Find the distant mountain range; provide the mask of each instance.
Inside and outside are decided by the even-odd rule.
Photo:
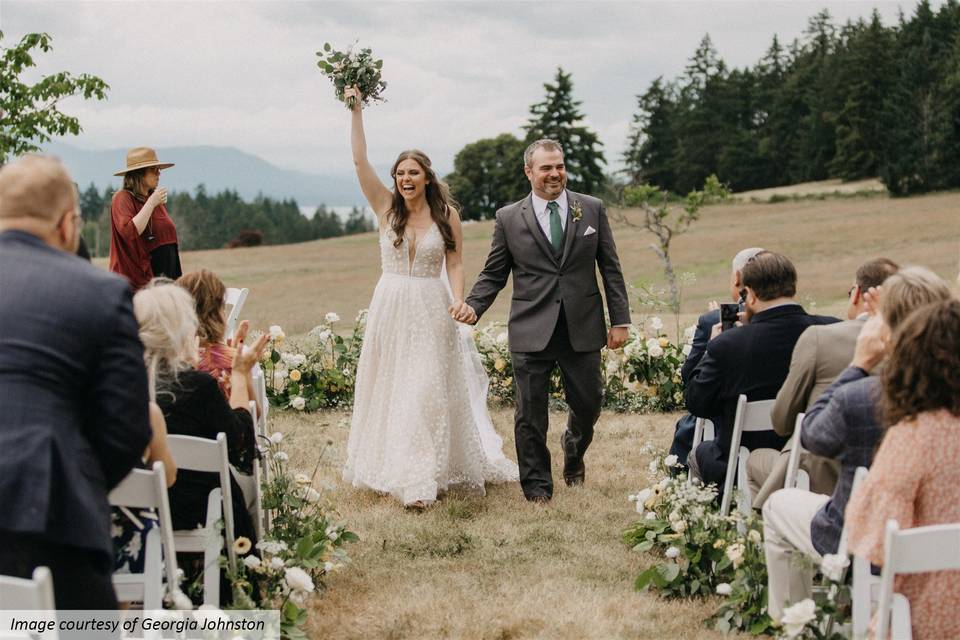
[[[162,183],[172,191],[192,191],[202,183],[209,194],[228,189],[236,190],[244,199],[249,200],[260,194],[276,199],[295,199],[299,205],[350,206],[364,204],[364,199],[353,174],[341,176],[326,176],[279,168],[252,154],[230,147],[200,146],[157,148],[158,159],[176,163],[176,167],[163,174]],[[92,181],[101,191],[109,184],[119,187],[122,179],[112,174],[124,167],[127,149],[102,150],[96,151],[80,149],[63,143],[49,143],[43,150],[62,159],[82,190],[87,188]]]

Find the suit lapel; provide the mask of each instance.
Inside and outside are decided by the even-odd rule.
[[[529,230],[545,255],[555,264],[558,262],[547,239],[536,218],[532,202],[532,194],[526,198],[521,206],[521,215]]]
[[[566,231],[564,241],[562,256],[560,262],[561,267],[564,263],[572,250],[573,244],[578,234],[579,224],[573,220],[572,214],[574,203],[577,199],[575,198],[573,193],[568,190],[566,191],[567,199],[567,212]]]

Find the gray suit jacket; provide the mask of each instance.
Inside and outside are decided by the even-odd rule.
[[[630,324],[628,298],[613,237],[602,201],[591,196],[568,191],[568,216],[562,254],[556,255],[537,222],[530,194],[523,200],[504,207],[497,212],[491,248],[485,266],[466,301],[476,312],[478,318],[487,310],[506,283],[509,275],[513,273],[513,294],[508,326],[510,349],[515,352],[537,352],[545,349],[552,335],[562,307],[569,329],[571,345],[576,352],[599,351],[606,343],[606,326],[596,272],[599,267],[612,325]],[[580,220],[572,219],[578,204],[583,213]]]

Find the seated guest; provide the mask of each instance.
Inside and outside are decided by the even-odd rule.
[[[231,364],[232,385],[229,402],[225,399],[213,377],[194,368],[196,361],[197,320],[193,300],[187,291],[179,286],[150,284],[134,296],[134,309],[140,325],[149,369],[156,379],[157,402],[163,413],[168,433],[214,439],[220,431],[227,435],[230,463],[240,471],[250,473],[256,454],[255,435],[252,418],[248,410],[248,396],[244,376],[259,358],[269,336],[264,334],[249,350],[238,349]],[[169,493],[174,529],[192,529],[206,522],[207,497],[211,490],[219,486],[218,474],[181,469]],[[255,539],[253,521],[246,509],[243,494],[235,480],[231,479],[234,507],[235,535]],[[237,333],[237,346],[243,345],[245,331]]]
[[[854,284],[848,292],[847,320],[839,323],[811,327],[802,333],[794,349],[787,378],[777,395],[771,417],[775,431],[780,435],[788,438],[793,435],[797,416],[808,408],[849,364],[854,353],[857,338],[868,316],[865,294],[872,288],[880,287],[886,279],[897,271],[898,265],[885,258],[877,258],[864,264],[857,270]],[[747,465],[750,488],[754,496],[753,507],[759,510],[770,493],[784,487],[790,444],[782,450],[760,449],[752,452]],[[832,494],[840,466],[834,461],[803,453],[800,466],[809,474],[811,491],[826,495]]]
[[[836,553],[844,521],[844,510],[848,501],[855,471],[858,466],[869,467],[881,435],[881,420],[879,408],[880,382],[878,377],[869,375],[881,362],[889,349],[889,336],[914,309],[951,298],[949,288],[939,277],[924,268],[908,267],[889,277],[884,283],[879,313],[866,322],[858,338],[852,362],[807,412],[802,427],[802,446],[812,453],[840,462],[840,475],[831,497],[796,489],[781,489],[770,495],[763,508],[765,552],[769,585],[768,605],[771,618],[780,619],[784,606],[810,597],[813,573],[793,562],[794,554],[806,555],[817,563],[825,554]]]
[[[685,395],[687,409],[695,416],[712,419],[716,435],[714,440],[701,443],[687,458],[691,475],[707,483],[723,484],[726,474],[734,420],[739,395],[745,394],[750,401],[773,399],[786,377],[793,348],[801,333],[810,325],[837,322],[835,318],[810,315],[795,301],[797,275],[793,264],[784,256],[763,250],[747,262],[742,269],[746,324],[721,332],[719,326],[715,326],[705,353],[686,386]],[[787,440],[773,432],[745,433],[741,444],[751,450],[762,447],[781,448]]]
[[[81,216],[75,188],[64,166],[55,159],[28,154],[0,168],[0,452],[0,574],[29,579],[37,566],[50,567],[57,609],[109,610],[118,608],[111,577],[113,565],[108,494],[134,467],[150,440],[147,379],[128,282],[75,257]]]
[[[718,306],[714,301],[707,312],[699,316],[690,351],[685,360],[680,373],[682,381],[686,384],[703,355],[713,327],[721,321]],[[696,418],[688,413],[677,422],[674,436],[669,453],[677,456],[684,466],[692,447]],[[731,288],[731,299],[735,302],[739,302],[742,285],[742,269],[747,261],[763,250],[759,248],[748,248],[739,252],[733,259],[730,284]]]
[[[847,507],[846,516],[849,523],[849,547],[852,553],[865,558],[875,565],[883,565],[886,522],[894,518],[902,529],[932,525],[960,523],[960,406],[960,380],[954,373],[960,369],[960,301],[951,299],[923,307],[914,312],[893,335],[893,349],[882,376],[882,405],[886,429],[867,478]],[[913,638],[918,640],[960,637],[960,617],[956,614],[960,601],[960,570],[897,575],[893,588],[909,600]]]
[[[225,307],[226,287],[217,275],[206,269],[186,273],[177,280],[177,284],[186,289],[194,298],[198,322],[198,332],[199,344],[197,370],[207,372],[216,379],[225,397],[230,398],[232,364],[235,350],[227,344],[224,338],[226,327]],[[246,379],[248,395],[251,399],[255,398],[252,375],[247,374]],[[245,332],[249,324],[244,320]]]

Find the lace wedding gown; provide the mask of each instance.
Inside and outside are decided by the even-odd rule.
[[[370,305],[356,380],[354,405],[344,478],[355,486],[392,494],[405,504],[434,501],[439,493],[456,486],[483,495],[485,482],[517,481],[518,466],[503,455],[501,438],[496,434],[486,408],[487,377],[467,327],[457,324],[447,312],[452,299],[444,268],[445,246],[438,228],[433,223],[412,253],[406,239],[396,248],[392,228],[380,233],[382,272]]]

